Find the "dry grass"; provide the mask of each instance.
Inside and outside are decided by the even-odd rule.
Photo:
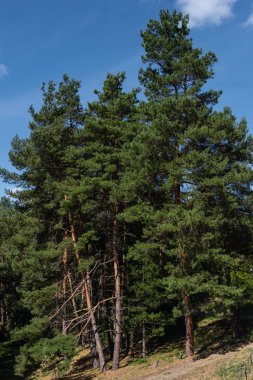
[[[74,359],[70,373],[64,377],[57,380],[109,380],[151,380],[155,379],[200,380],[230,380],[237,379],[240,365],[248,358],[250,351],[248,350],[253,350],[253,344],[247,345],[247,341],[236,341],[232,338],[228,323],[224,320],[206,320],[200,322],[196,331],[196,343],[197,353],[194,360],[183,358],[183,338],[176,338],[160,346],[155,345],[152,353],[144,360],[137,355],[134,359],[127,357],[123,358],[121,362],[121,368],[117,371],[111,371],[109,362],[107,374],[102,374],[92,368],[90,355],[88,350],[80,352]],[[55,378],[52,373],[47,376],[40,376],[36,378],[39,380],[51,380]]]

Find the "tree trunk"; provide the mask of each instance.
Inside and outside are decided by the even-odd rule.
[[[96,349],[99,359],[100,368],[102,372],[106,371],[105,359],[102,345],[99,333],[97,327],[95,316],[93,311],[92,308],[90,296],[90,292],[91,282],[89,272],[86,273],[85,285],[86,299],[88,312],[90,313],[90,318],[95,341],[96,343]]]
[[[92,306],[91,299],[90,294],[91,296],[91,281],[89,272],[87,271],[86,273],[82,272],[82,276],[84,283],[84,287],[87,307],[90,318],[93,333],[96,344],[96,349],[98,354],[100,367],[101,371],[104,372],[106,371],[105,359],[102,344],[98,330],[96,320]],[[68,216],[69,222],[72,242],[75,249],[75,253],[77,262],[79,265],[80,261],[80,258],[79,253],[76,247],[76,237],[71,213],[69,211]]]
[[[74,296],[72,281],[71,274],[69,270],[68,269],[67,276],[69,284],[71,299],[72,304],[75,316],[76,317],[78,317],[77,307],[76,306],[76,302]]]
[[[113,356],[114,346],[113,334],[114,330],[112,320],[112,313],[110,305],[107,301],[105,304],[104,311],[105,324],[106,328],[107,341],[107,345],[110,359],[112,360]],[[108,277],[108,263],[106,263],[107,259],[105,259],[109,257],[110,251],[108,251],[107,252],[108,246],[110,250],[110,244],[107,242],[103,260],[104,260],[104,264],[101,269],[100,285],[101,287],[101,296],[103,299],[107,299],[111,297],[111,294],[108,287],[106,282]]]
[[[114,346],[113,338],[112,333],[113,327],[111,322],[110,319],[109,309],[107,305],[106,307],[106,311],[107,327],[107,334],[108,346],[110,358],[111,359],[113,358]]]
[[[189,357],[193,356],[194,354],[194,337],[193,326],[192,315],[190,310],[190,306],[189,297],[185,295],[183,297],[183,302],[185,319],[186,339],[185,345],[186,351],[186,356]]]
[[[96,348],[96,343],[95,341],[93,332],[91,330],[90,337],[90,350],[93,360],[93,367],[94,369],[99,368],[100,364],[99,366],[99,361],[98,354]]]
[[[68,255],[67,248],[64,248],[63,259],[63,263],[64,269],[62,286],[63,294],[63,302],[65,305],[66,300],[67,282],[67,267]],[[66,335],[66,304],[63,309],[62,329],[62,334],[65,335]]]
[[[145,360],[146,356],[146,332],[145,323],[143,323],[142,328],[142,356]]]
[[[129,350],[129,354],[132,359],[134,356],[133,347],[134,349],[134,332],[132,329],[130,332],[130,337]]]
[[[185,322],[185,327],[186,337],[185,342],[186,352],[186,356],[193,356],[194,354],[194,334],[192,316],[190,304],[190,299],[188,295],[183,291],[182,294],[183,303],[183,307]],[[185,271],[187,254],[183,251],[183,247],[180,243],[180,265],[182,273],[186,272]]]
[[[190,300],[188,295],[183,292],[182,296],[183,300],[183,306],[185,322],[185,327],[186,335],[185,339],[186,357],[190,357],[194,355],[194,334],[192,316],[190,308]],[[182,274],[184,274],[186,270],[186,265],[187,254],[184,249],[183,244],[183,232],[181,229],[178,234],[179,236],[179,256],[180,266]],[[179,181],[175,188],[175,201],[176,205],[180,205],[182,203],[181,196],[181,186]],[[175,146],[176,155],[176,159],[180,158],[179,147],[177,143]]]
[[[238,308],[234,306],[233,308],[232,306],[232,313],[231,320],[232,330],[233,338],[236,339],[239,337],[240,333],[239,328],[240,324],[239,317],[239,312]]]
[[[117,208],[115,208],[115,212],[113,224],[112,239],[112,249],[114,264],[115,288],[115,314],[114,345],[113,361],[112,368],[113,370],[117,370],[119,367],[120,356],[121,346],[121,322],[122,318],[121,303],[121,288],[120,275],[119,260],[117,248],[117,235],[118,231],[117,216]]]
[[[75,316],[76,317],[78,317],[78,314],[75,300],[73,292],[73,289],[71,275],[68,269],[68,251],[67,247],[64,248],[63,257],[63,262],[64,270],[62,286],[63,290],[63,301],[65,304],[67,297],[67,280],[68,280],[72,304]],[[62,331],[62,332],[65,336],[67,332],[66,329],[66,309],[67,305],[65,305],[63,309]],[[67,231],[65,229],[64,235],[64,239],[67,239],[68,235]]]

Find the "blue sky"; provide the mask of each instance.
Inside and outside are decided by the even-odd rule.
[[[138,70],[141,64],[140,57],[142,52],[140,34],[140,30],[144,28],[149,19],[158,17],[160,9],[177,9],[190,14],[193,40],[196,46],[202,47],[204,51],[213,50],[217,55],[219,60],[215,68],[216,72],[215,79],[211,82],[214,89],[222,89],[223,93],[219,107],[229,105],[238,118],[246,116],[249,128],[253,132],[253,0],[76,0],[45,0],[41,1],[27,0],[9,0],[1,3],[0,26],[0,166],[10,168],[8,153],[12,138],[17,134],[23,137],[28,135],[28,127],[29,115],[27,111],[31,104],[39,108],[41,96],[40,90],[42,82],[50,80],[60,81],[63,73],[83,81],[81,94],[84,105],[88,100],[94,99],[93,89],[100,89],[107,72],[116,72],[124,69],[127,74],[126,89],[138,86]],[[0,195],[6,186],[0,182]]]

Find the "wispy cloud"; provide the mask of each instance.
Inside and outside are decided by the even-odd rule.
[[[0,79],[2,79],[4,77],[8,75],[8,70],[6,66],[7,65],[1,64],[0,65]]]
[[[252,10],[248,18],[244,24],[243,25],[243,26],[248,27],[252,27],[253,25],[253,4],[252,6]]]
[[[233,5],[239,0],[177,0],[177,4],[181,7],[182,11],[190,15],[190,26],[195,27],[202,26],[208,24],[214,24],[218,25],[222,23],[222,21],[233,16]]]

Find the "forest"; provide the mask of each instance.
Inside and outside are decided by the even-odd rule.
[[[95,90],[96,99],[84,106],[80,99],[81,83],[65,74],[60,84],[53,81],[42,84],[42,104],[40,110],[30,107],[29,137],[13,137],[9,155],[14,172],[1,167],[1,178],[15,190],[7,190],[0,204],[0,340],[12,348],[16,376],[26,378],[36,369],[56,364],[60,374],[67,370],[77,349],[89,347],[94,367],[99,367],[102,372],[119,369],[122,356],[137,354],[145,358],[156,342],[168,339],[175,333],[184,337],[184,355],[191,358],[195,353],[195,330],[197,322],[206,318],[218,318],[226,321],[233,340],[243,335],[243,317],[253,314],[253,141],[244,118],[238,122],[229,107],[217,111],[221,91],[210,89],[217,57],[213,52],[204,53],[201,48],[195,47],[190,35],[189,17],[175,11],[161,10],[159,20],[151,19],[141,33],[143,50],[142,63],[139,73],[140,87],[126,93],[124,89],[126,72],[107,74],[101,91]]]

